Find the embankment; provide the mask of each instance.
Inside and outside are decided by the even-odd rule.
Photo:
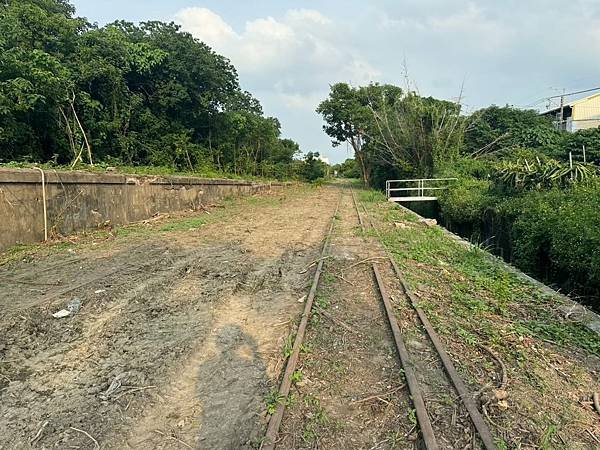
[[[122,225],[146,219],[158,213],[167,213],[199,208],[227,197],[245,195],[271,189],[273,185],[269,183],[256,183],[240,180],[210,179],[176,176],[139,176],[110,173],[99,174],[86,172],[46,170],[42,172],[35,169],[0,169],[0,252],[16,244],[34,243],[44,240],[45,233],[64,235],[105,225]]]
[[[499,254],[490,253],[486,250],[482,250],[482,254],[495,264],[500,264],[503,269],[511,273],[521,280],[534,286],[546,295],[553,296],[561,300],[561,304],[558,308],[565,318],[579,323],[588,329],[600,335],[600,316],[597,311],[593,311],[569,297],[523,272],[511,264]],[[417,206],[410,203],[411,209],[401,204],[396,204],[400,209],[421,219],[426,217],[440,220],[439,209],[438,205]],[[451,239],[468,248],[478,247],[467,239],[443,226],[440,226],[443,233]]]

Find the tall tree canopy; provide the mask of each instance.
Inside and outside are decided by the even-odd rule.
[[[74,7],[67,0],[5,0],[0,6],[0,161],[19,161],[71,163],[106,161],[131,165],[164,165],[187,170],[210,167],[220,171],[258,175],[284,176],[300,148],[292,141],[280,138],[281,128],[277,119],[264,116],[260,103],[240,87],[237,73],[230,61],[172,23],[146,22],[137,25],[121,20],[100,28],[75,15]]]
[[[413,92],[405,92],[397,86],[373,84],[355,88],[343,83],[332,85],[329,97],[320,104],[316,111],[323,115],[325,123],[324,130],[331,137],[334,146],[347,142],[352,146],[365,184],[377,186],[386,178],[403,175],[429,176],[435,170],[435,166],[443,164],[457,156],[464,131],[464,122],[460,116],[460,105],[431,98],[423,98]]]

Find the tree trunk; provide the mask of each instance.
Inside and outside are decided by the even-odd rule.
[[[351,139],[351,144],[354,150],[355,157],[358,161],[360,165],[363,183],[366,187],[370,187],[370,171],[368,167],[364,153],[362,149],[362,145],[361,136],[359,135],[356,137]]]
[[[88,154],[89,164],[93,166],[92,151],[91,147],[88,140],[87,136],[79,118],[76,112],[74,105],[75,94],[73,92],[73,99],[70,103],[73,114],[79,128],[83,136],[84,141],[88,151]]]

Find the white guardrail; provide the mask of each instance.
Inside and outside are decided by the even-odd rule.
[[[425,195],[425,193],[433,193],[440,190],[448,189],[450,186],[448,182],[457,181],[457,178],[422,178],[418,179],[388,180],[386,182],[386,197],[391,201],[412,201],[435,200],[438,198],[434,195]],[[437,185],[438,182],[447,182],[448,184],[441,186]],[[409,187],[396,187],[403,184]],[[405,193],[408,195],[398,195],[397,193]]]

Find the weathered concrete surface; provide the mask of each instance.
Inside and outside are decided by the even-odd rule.
[[[67,172],[52,170],[44,171],[47,202],[48,232],[64,235],[87,229],[92,229],[106,223],[121,225],[146,219],[157,213],[165,213],[193,209],[220,200],[227,196],[239,196],[271,189],[271,184],[249,182],[245,181],[174,176],[139,176],[110,173]],[[44,239],[43,192],[40,171],[33,169],[0,169],[0,251],[16,244],[38,242]]]

